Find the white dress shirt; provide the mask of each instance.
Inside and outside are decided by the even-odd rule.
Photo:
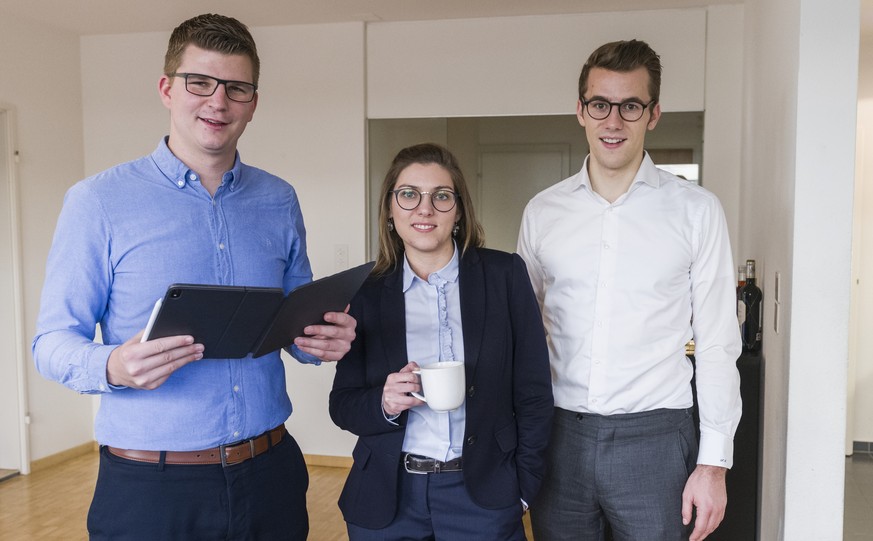
[[[570,411],[607,415],[648,411],[661,408],[681,409],[693,406],[691,385],[693,368],[685,353],[685,344],[694,337],[701,436],[698,463],[732,467],[733,436],[741,415],[737,361],[741,348],[736,312],[733,261],[722,207],[715,196],[699,186],[656,168],[647,153],[628,192],[611,204],[592,189],[585,162],[581,171],[536,195],[525,208],[517,250],[527,264],[532,284],[541,306],[550,351],[555,405]]]

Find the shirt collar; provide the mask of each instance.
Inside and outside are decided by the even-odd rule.
[[[456,282],[459,274],[459,263],[457,245],[453,242],[454,251],[451,259],[443,268],[429,275],[428,283],[441,282]],[[405,293],[413,284],[417,280],[424,282],[412,269],[404,253],[403,266],[403,292]]]
[[[646,184],[653,188],[659,188],[661,184],[659,172],[648,153],[644,150],[644,157],[629,190],[633,189],[636,184]],[[573,189],[585,188],[589,191],[592,191],[591,183],[588,171],[587,165],[590,158],[590,153],[585,159],[581,170],[576,176],[573,182]]]
[[[199,181],[199,176],[172,153],[168,146],[168,136],[162,138],[158,146],[152,154],[153,161],[166,178],[170,182],[178,188],[183,190],[191,181]],[[232,191],[238,187],[241,176],[241,160],[237,151],[232,169],[224,173],[222,183]]]

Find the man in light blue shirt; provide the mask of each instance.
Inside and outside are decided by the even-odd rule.
[[[49,257],[33,352],[39,373],[78,392],[102,394],[95,429],[101,448],[100,473],[88,520],[91,539],[246,538],[305,539],[308,531],[305,496],[308,480],[302,453],[283,425],[292,410],[279,351],[256,359],[203,359],[203,346],[187,335],[140,342],[151,308],[171,283],[189,283],[281,287],[287,292],[311,279],[303,221],[295,190],[282,179],[241,162],[235,146],[256,109],[259,62],[254,41],[244,25],[232,18],[205,14],[182,23],[172,34],[159,87],[161,99],[170,112],[170,132],[151,155],[115,167],[76,184],[66,196]],[[314,364],[342,359],[354,337],[355,320],[345,313],[327,313],[327,325],[311,325],[290,350],[299,361]],[[103,344],[92,341],[99,323]]]

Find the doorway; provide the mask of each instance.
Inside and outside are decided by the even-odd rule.
[[[536,194],[570,175],[570,144],[554,144],[550,145],[513,145],[481,146],[479,152],[479,163],[477,209],[478,217],[486,233],[485,237],[487,247],[512,253],[516,250],[522,215],[526,205]]]

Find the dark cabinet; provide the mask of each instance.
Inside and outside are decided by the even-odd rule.
[[[706,539],[710,541],[754,541],[758,539],[758,519],[760,492],[760,474],[762,451],[762,415],[764,362],[760,353],[748,353],[744,352],[738,360],[737,364],[741,380],[741,396],[743,404],[743,413],[734,438],[734,463],[726,478],[728,501],[724,520],[717,530]]]

